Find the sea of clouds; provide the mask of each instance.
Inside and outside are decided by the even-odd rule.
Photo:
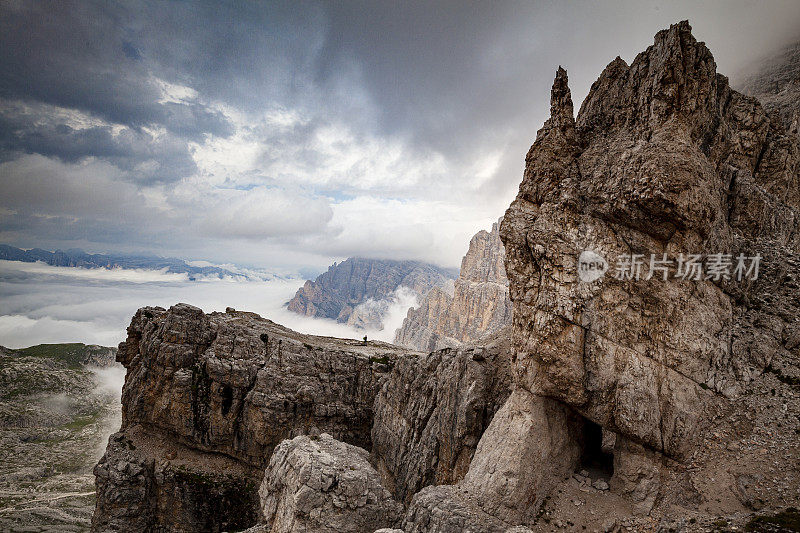
[[[309,334],[361,339],[365,334],[370,338],[391,342],[409,307],[417,303],[404,292],[392,299],[385,312],[384,327],[381,331],[356,329],[330,320],[300,316],[287,310],[284,305],[304,282],[302,278],[281,276],[270,279],[209,279],[190,281],[186,275],[150,270],[112,269],[88,269],[0,260],[0,344],[13,349],[44,343],[80,342],[114,347],[125,338],[127,325],[137,309],[144,306],[161,306],[166,308],[180,302],[198,306],[206,312],[223,311],[228,307],[254,312],[297,331]]]

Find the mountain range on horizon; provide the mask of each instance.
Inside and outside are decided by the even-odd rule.
[[[201,278],[217,278],[222,279],[227,277],[266,280],[280,278],[281,276],[260,271],[231,269],[214,266],[200,266],[192,265],[182,259],[132,254],[91,254],[79,249],[71,249],[50,251],[38,248],[26,249],[19,248],[4,244],[0,244],[0,260],[15,261],[31,263],[40,262],[53,266],[62,267],[73,267],[91,269],[111,269],[115,268],[130,269],[162,270],[167,273],[178,274],[187,274],[189,281],[195,281]]]
[[[457,274],[453,269],[445,269],[431,264],[418,261],[402,261],[386,259],[374,259],[359,257],[350,257],[344,261],[334,263],[314,280],[307,280],[290,301],[286,303],[288,310],[298,314],[313,317],[332,319],[360,329],[383,329],[385,319],[391,306],[410,304],[404,308],[403,313],[410,306],[417,305],[412,300],[420,301],[434,288],[448,289]]]

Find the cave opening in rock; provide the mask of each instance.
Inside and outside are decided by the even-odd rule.
[[[613,448],[616,435],[612,432],[604,430],[601,426],[589,420],[584,420],[583,433],[583,451],[579,470],[583,470],[587,471],[592,479],[610,479],[613,474]]]
[[[225,384],[222,389],[222,415],[226,416],[230,410],[232,406],[233,400],[233,391],[231,387]]]

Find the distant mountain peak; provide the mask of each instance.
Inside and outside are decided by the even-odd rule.
[[[289,310],[302,315],[333,319],[360,328],[381,329],[389,305],[396,302],[403,290],[409,291],[421,299],[433,288],[445,286],[454,276],[452,271],[424,262],[409,260],[374,259],[362,257],[351,257],[339,263],[333,263],[327,270],[313,281],[307,280],[287,304]]]

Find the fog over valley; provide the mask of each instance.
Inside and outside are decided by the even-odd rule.
[[[254,312],[286,326],[306,333],[359,339],[366,334],[371,338],[392,341],[395,329],[399,327],[408,307],[417,303],[406,297],[389,310],[383,331],[355,329],[328,319],[306,317],[287,311],[283,304],[293,296],[304,280],[298,277],[259,281],[209,278],[201,281],[190,281],[186,275],[149,270],[105,269],[89,269],[0,260],[0,344],[10,348],[18,348],[44,343],[81,342],[114,347],[124,339],[126,328],[134,312],[141,306],[157,306],[168,307],[179,302],[195,305],[207,312],[224,311],[228,307]]]

